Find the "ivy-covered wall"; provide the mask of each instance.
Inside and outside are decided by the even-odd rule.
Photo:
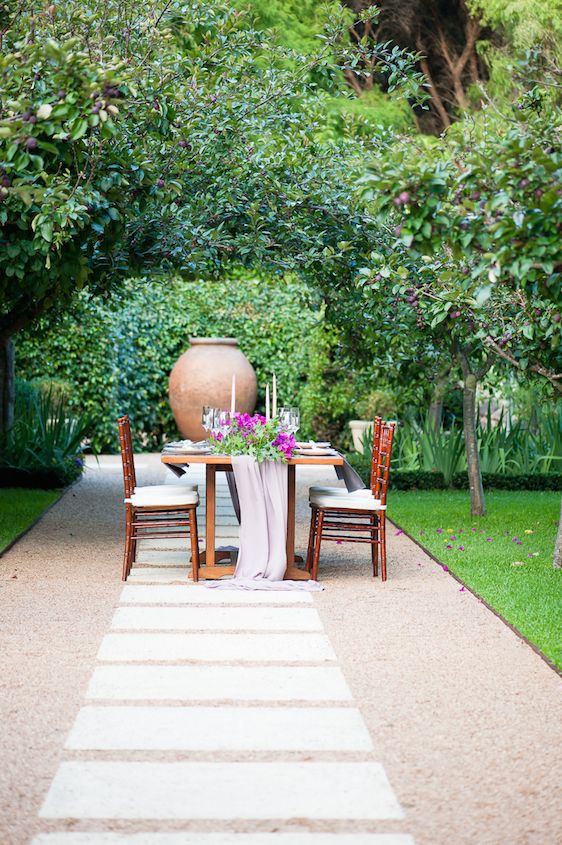
[[[316,360],[319,351],[312,348],[312,339],[322,333],[322,311],[309,290],[301,284],[290,280],[236,278],[223,281],[130,281],[118,298],[107,301],[79,298],[71,312],[50,323],[43,321],[34,331],[19,335],[17,349],[17,376],[29,380],[65,382],[70,387],[71,404],[76,411],[90,413],[95,421],[95,444],[98,449],[116,450],[115,420],[120,413],[129,413],[133,421],[138,444],[149,449],[157,447],[164,437],[174,436],[176,432],[167,397],[168,375],[175,361],[188,346],[190,336],[235,336],[257,372],[260,391],[258,403],[263,403],[265,384],[275,369],[278,380],[280,401],[299,404],[307,386],[311,354]],[[317,394],[317,388],[311,385],[312,394]]]

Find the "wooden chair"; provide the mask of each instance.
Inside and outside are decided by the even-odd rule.
[[[331,488],[331,492],[317,492],[323,488],[311,488],[309,499],[311,518],[306,566],[313,579],[317,580],[321,544],[322,540],[327,540],[370,544],[374,578],[378,575],[379,548],[382,580],[387,581],[386,536],[386,503],[392,446],[396,423],[387,423],[377,418],[374,423],[370,487],[350,493],[340,488]]]
[[[118,419],[118,426],[123,469],[126,519],[125,530],[125,546],[122,576],[122,580],[126,581],[135,558],[138,539],[184,538],[190,536],[191,546],[193,580],[198,581],[199,565],[199,554],[196,510],[199,502],[197,485],[175,484],[137,487],[129,417],[125,415]]]

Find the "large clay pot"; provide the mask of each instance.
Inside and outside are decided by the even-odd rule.
[[[234,338],[190,338],[190,348],[182,354],[172,369],[169,381],[169,398],[173,414],[179,430],[184,437],[196,440],[205,437],[206,433],[201,424],[202,408],[206,405],[230,410],[232,377],[236,375],[236,411],[240,412],[253,413],[257,397],[257,380],[255,372],[249,361],[238,347],[238,341]]]

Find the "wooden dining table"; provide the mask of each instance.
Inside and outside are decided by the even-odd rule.
[[[206,525],[205,548],[201,555],[199,577],[209,579],[217,579],[234,572],[234,565],[221,563],[224,559],[230,559],[230,550],[215,549],[216,500],[216,473],[232,471],[232,463],[231,456],[214,454],[171,454],[164,451],[161,456],[162,463],[167,465],[179,475],[191,464],[204,464],[206,469]],[[287,568],[284,579],[299,580],[309,580],[311,574],[296,565],[304,559],[295,555],[296,501],[296,467],[301,466],[342,466],[345,460],[338,452],[328,455],[317,456],[309,455],[298,455],[288,460],[288,502],[287,525]]]

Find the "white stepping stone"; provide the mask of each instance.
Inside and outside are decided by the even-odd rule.
[[[186,547],[187,539],[179,538],[159,539],[153,538],[155,539],[138,540],[138,550],[158,550],[162,549],[167,550],[184,550]]]
[[[129,582],[142,583],[170,583],[176,581],[186,581],[188,577],[191,577],[191,565],[186,563],[186,565],[181,567],[171,567],[167,566],[159,567],[144,567],[133,566],[128,578]]]
[[[144,833],[130,834],[108,833],[55,833],[41,834],[33,839],[32,845],[416,845],[412,836],[401,834],[373,834],[369,833],[349,834],[309,833],[262,833],[254,834],[240,833]]]
[[[219,605],[287,605],[299,603],[312,603],[313,599],[309,592],[304,590],[286,591],[247,591],[243,590],[229,591],[208,588],[203,585],[186,584],[184,585],[125,585],[122,591],[120,601],[125,604],[171,604],[180,605],[184,604]]]
[[[61,763],[40,812],[43,818],[90,819],[269,819],[402,819],[403,813],[380,763],[295,763],[103,762],[73,761]]]
[[[115,662],[128,661],[174,661],[191,660],[209,662],[241,661],[246,662],[315,662],[336,660],[336,656],[326,635],[309,633],[297,634],[223,634],[205,633],[201,634],[161,633],[121,633],[107,635],[103,638],[98,654],[98,660]]]
[[[158,549],[139,549],[136,556],[136,564],[147,563],[151,564],[160,563],[164,561],[169,565],[179,564],[184,567],[188,565],[191,557],[191,552],[185,543],[182,549],[172,549],[168,548]]]
[[[244,631],[322,631],[322,624],[317,611],[312,608],[290,607],[231,607],[122,607],[117,609],[111,624],[112,629],[125,630],[186,630],[201,631],[205,630]]]
[[[336,667],[264,667],[123,665],[99,667],[95,669],[87,691],[87,698],[95,700],[224,701],[352,701],[352,695],[340,669]]]
[[[179,750],[224,751],[248,750],[269,751],[371,751],[373,747],[369,733],[358,710],[350,708],[185,707],[107,706],[86,706],[80,710],[66,743],[66,748],[78,750]]]

